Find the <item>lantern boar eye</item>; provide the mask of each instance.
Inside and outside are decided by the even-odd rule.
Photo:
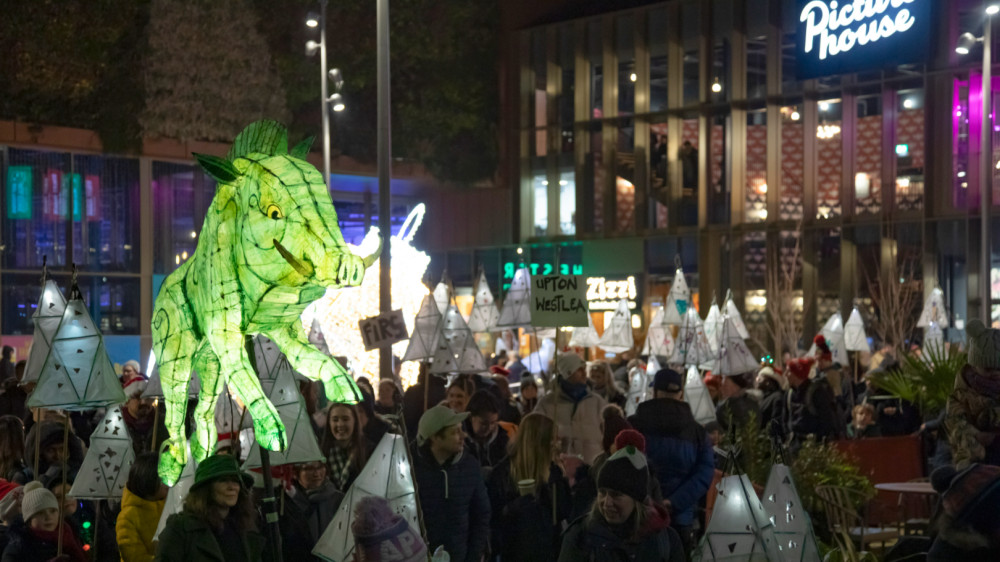
[[[280,209],[276,205],[272,204],[268,206],[266,213],[267,216],[274,220],[279,220],[284,216]]]

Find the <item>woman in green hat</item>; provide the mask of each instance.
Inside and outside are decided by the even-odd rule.
[[[265,541],[257,528],[257,515],[251,495],[252,477],[242,472],[235,457],[228,455],[212,455],[197,466],[195,481],[184,501],[183,511],[169,517],[158,541],[157,562],[260,562]]]

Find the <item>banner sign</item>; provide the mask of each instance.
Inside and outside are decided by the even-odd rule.
[[[588,327],[588,311],[586,297],[586,284],[583,277],[578,275],[540,275],[531,277],[531,322],[534,327]]]
[[[401,341],[409,339],[406,325],[403,317],[402,310],[394,310],[374,317],[367,318],[359,321],[359,327],[366,351],[389,346]]]
[[[796,55],[796,74],[798,79],[808,79],[831,75],[849,73],[924,61],[928,57],[935,0],[798,0]]]

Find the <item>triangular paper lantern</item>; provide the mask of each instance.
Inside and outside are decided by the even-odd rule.
[[[432,294],[439,311],[442,315],[444,314],[451,302],[451,293],[450,289],[446,283],[443,281],[437,284]]]
[[[724,321],[723,335],[719,358],[719,365],[717,374],[729,376],[755,372],[760,366],[757,360],[750,351],[737,329],[732,319],[727,316]]]
[[[164,394],[154,353],[150,351],[150,359],[147,368],[148,379],[146,387],[142,394],[142,398],[155,398],[164,399]],[[196,398],[200,390],[200,381],[196,371],[192,371],[188,386],[188,396],[191,398]]]
[[[530,301],[530,275],[527,269],[522,267],[515,272],[511,285],[502,307],[497,328],[514,328],[531,326]]]
[[[289,446],[283,451],[270,453],[270,462],[272,466],[310,462],[325,459],[320,449],[292,368],[282,354],[281,360],[275,363],[270,371],[263,371],[258,364],[258,370],[262,390],[276,409],[285,428]],[[261,467],[260,446],[255,438],[249,444],[249,453],[244,464],[245,469]]]
[[[588,327],[579,327],[573,328],[572,335],[569,344],[570,347],[594,347],[598,345],[600,337],[597,333],[590,314],[588,314]]]
[[[835,312],[824,325],[820,332],[826,340],[827,344],[830,348],[833,362],[843,366],[848,366],[849,360],[845,340],[845,331],[841,316],[839,312]],[[813,343],[808,352],[808,356],[812,356],[816,353],[817,345]]]
[[[681,268],[676,268],[675,275],[665,305],[665,314],[663,322],[672,325],[680,325],[689,307],[690,295],[690,291]]]
[[[664,308],[658,308],[654,315],[647,331],[647,335],[642,352],[645,355],[658,355],[664,357],[670,357],[674,352],[675,343],[672,334],[672,328],[664,322],[665,314]]]
[[[626,397],[625,412],[628,417],[635,414],[638,405],[651,397],[650,386],[651,382],[661,367],[655,355],[650,355],[645,370],[636,367],[629,371],[629,385]]]
[[[37,381],[50,351],[52,341],[57,331],[66,307],[66,300],[54,281],[50,279],[44,283],[38,305],[32,317],[34,328],[31,350],[25,368],[21,384]]]
[[[495,331],[498,323],[500,314],[490,288],[484,272],[481,272],[476,288],[475,299],[468,323],[469,329],[476,333],[483,333]]]
[[[121,498],[130,468],[135,457],[130,437],[118,405],[108,410],[103,420],[95,429],[91,436],[90,446],[73,483],[70,495],[78,499],[89,500],[99,500]]]
[[[689,366],[687,371],[683,399],[688,403],[691,408],[694,419],[699,423],[703,425],[709,422],[716,420],[715,408],[708,390],[697,368],[693,366]]]
[[[230,434],[235,438],[234,434],[244,429],[250,429],[253,427],[251,415],[235,399],[225,383],[222,390],[218,397],[214,411],[214,416],[217,432],[220,435]]]
[[[348,489],[334,517],[314,547],[313,554],[330,561],[343,562],[354,560],[354,537],[351,528],[354,517],[354,507],[357,501],[366,496],[376,496],[386,498],[394,512],[402,516],[415,529],[419,529],[415,488],[403,436],[387,433],[378,444],[362,471]]]
[[[721,347],[723,336],[723,328],[725,320],[717,304],[713,303],[710,308],[708,313],[704,321],[704,326],[706,337],[713,350],[717,352]]]
[[[762,561],[773,561],[782,560],[772,524],[746,475],[731,475],[723,478],[717,487],[718,494],[711,518],[699,548],[699,552],[695,559],[703,561],[725,560]]]
[[[781,555],[780,560],[790,562],[816,562],[821,561],[811,520],[803,508],[789,468],[783,464],[777,464],[772,466],[763,495],[764,510],[774,525],[774,532]]]
[[[434,357],[431,369],[432,373],[440,374],[467,373],[471,374],[485,372],[487,368],[483,355],[475,341],[472,333],[455,305],[450,305],[447,309],[442,324],[442,336],[439,342],[439,347]]]
[[[414,321],[414,328],[409,340],[407,348],[402,360],[426,360],[434,356],[440,339],[442,316],[432,295],[427,295],[422,302],[420,309]]]
[[[926,300],[917,324],[918,327],[929,327],[932,322],[937,324],[941,329],[949,327],[947,311],[944,304],[944,295],[942,290],[938,288],[934,288]]]
[[[749,338],[749,334],[741,315],[732,297],[732,293],[728,291],[725,306],[725,314],[731,318],[740,336],[744,340]]]
[[[634,341],[631,323],[631,314],[629,308],[629,302],[625,299],[619,300],[619,302],[616,310],[608,326],[604,331],[597,345],[605,351],[613,353],[620,353],[634,348]]]
[[[101,334],[88,312],[78,287],[74,286],[58,329],[51,342],[51,348],[38,379],[37,385],[27,401],[26,406],[70,410],[90,410],[124,402],[125,395],[107,354]]]
[[[676,339],[673,353],[669,362],[676,365],[697,365],[713,359],[711,347],[705,334],[702,321],[695,308],[691,306],[687,310]]]
[[[183,510],[183,505],[185,497],[193,484],[197,465],[193,455],[191,453],[189,444],[188,443],[186,456],[187,462],[178,480],[174,486],[170,487],[165,501],[163,510],[154,535],[155,541],[165,526],[167,520],[171,515],[179,513]]]
[[[851,313],[847,322],[844,327],[844,335],[845,347],[847,351],[871,352],[860,313],[857,308],[854,308]]]

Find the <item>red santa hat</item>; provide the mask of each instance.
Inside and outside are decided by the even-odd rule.
[[[490,373],[496,375],[501,375],[505,377],[509,377],[511,371],[499,365],[494,365],[489,368]]]
[[[788,362],[786,372],[789,379],[793,378],[803,382],[808,379],[811,367],[815,361],[813,358],[800,358],[798,359],[794,359]]]
[[[139,397],[145,392],[148,384],[148,380],[145,375],[140,375],[132,378],[123,384],[123,388],[126,395],[128,398]]]
[[[830,348],[825,338],[822,334],[817,334],[814,339],[814,343],[819,351],[822,359],[831,360],[832,358],[832,353]]]

